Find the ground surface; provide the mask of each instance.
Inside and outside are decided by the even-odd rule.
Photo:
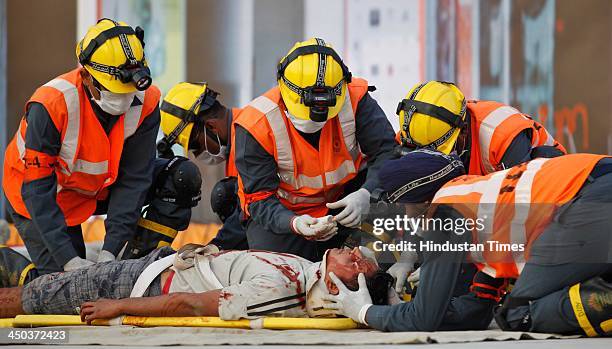
[[[419,348],[444,349],[539,349],[545,349],[549,348],[560,349],[610,349],[612,346],[612,339],[597,338],[591,339],[582,339],[544,340],[530,340],[494,342],[463,343],[441,344],[435,344],[389,345],[351,346],[351,348],[378,349]],[[295,345],[291,346],[274,346],[273,349],[317,349],[328,348],[328,346],[299,346],[298,348]],[[120,348],[125,349],[134,348],[134,349],[157,348],[152,346],[133,346],[127,345]],[[254,349],[259,348],[264,348],[264,346],[232,346],[232,348]],[[116,346],[96,346],[95,349],[114,349],[119,348]],[[230,346],[207,346],[206,349],[226,349]],[[58,346],[37,346],[36,349],[54,349]],[[71,349],[89,349],[89,346],[70,346]],[[201,346],[185,346],[181,348],[189,349],[202,348]],[[6,346],[5,348],[9,349],[11,348],[20,349],[24,346]],[[265,347],[270,349],[270,346]]]
[[[553,348],[557,349],[572,348],[588,349],[595,348],[612,348],[612,339],[564,337],[550,334],[537,334],[510,332],[503,332],[498,330],[480,331],[386,333],[369,330],[355,330],[337,331],[293,330],[282,331],[181,327],[140,328],[128,326],[100,327],[79,326],[70,328],[48,327],[44,330],[58,330],[67,329],[68,341],[60,346],[69,345],[73,348],[84,348],[89,345],[96,345],[100,348],[111,346],[143,348],[162,346],[172,346],[181,345],[185,347],[205,346],[209,348],[247,347],[251,348],[274,345],[274,349],[287,348],[319,348],[348,345],[366,348],[394,348],[417,345],[429,348],[491,348],[495,349],[516,348],[526,349],[531,348]],[[0,344],[11,344],[4,334],[0,340]]]

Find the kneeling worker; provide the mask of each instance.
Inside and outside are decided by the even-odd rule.
[[[152,84],[144,53],[144,33],[140,27],[133,29],[125,24],[108,19],[102,19],[90,29],[76,47],[76,55],[82,66],[54,79],[37,89],[26,105],[24,117],[14,138],[6,150],[4,166],[3,188],[9,203],[8,208],[35,266],[41,274],[75,269],[91,265],[85,258],[85,247],[80,225],[92,215],[106,213],[106,234],[98,262],[114,260],[127,241],[133,237],[145,196],[151,184],[156,140],[160,118],[158,105],[161,92]]]
[[[368,84],[364,79],[354,78],[335,51],[320,38],[297,43],[280,62],[277,69],[278,87],[273,88],[247,105],[234,121],[235,131],[234,149],[239,177],[239,195],[243,211],[249,218],[247,225],[247,237],[250,248],[269,250],[297,254],[311,260],[320,260],[326,247],[339,247],[354,228],[360,227],[361,217],[369,209],[370,193],[378,187],[377,172],[383,161],[391,156],[394,145],[393,130],[384,113],[368,92]],[[355,185],[354,181],[364,164],[368,173],[364,183]],[[348,185],[352,184],[358,188],[349,192]]]
[[[241,212],[237,194],[237,172],[234,162],[234,155],[231,142],[233,130],[233,121],[235,117],[241,110],[237,108],[228,108],[219,102],[217,98],[218,94],[205,83],[195,83],[183,82],[172,87],[163,100],[161,107],[161,128],[165,136],[157,146],[161,156],[168,157],[172,156],[170,147],[176,143],[183,147],[185,156],[191,151],[196,157],[195,161],[205,165],[216,165],[225,161],[225,178],[216,184],[211,195],[211,204],[213,211],[219,215],[223,225],[211,243],[225,250],[239,250],[248,249],[247,239],[244,227],[240,223]]]
[[[436,149],[446,154],[456,152],[460,157],[469,175],[484,175],[511,167],[532,159],[540,157],[548,158],[565,154],[565,148],[552,137],[545,127],[527,115],[510,106],[494,101],[467,101],[458,86],[448,82],[430,81],[415,85],[397,107],[400,130],[397,135],[397,140],[404,150],[423,148]],[[409,253],[405,253],[389,272],[397,278],[396,290],[400,290],[406,280],[407,273],[413,270],[405,261],[414,259]],[[410,278],[418,280],[418,269]]]
[[[393,306],[372,306],[363,291],[341,291],[337,297],[327,297],[336,304],[324,305],[376,329],[391,331],[485,330],[493,316],[493,310],[504,291],[505,279],[517,279],[513,289],[495,313],[497,324],[505,330],[564,333],[584,333],[591,336],[612,334],[612,325],[612,218],[609,213],[612,200],[612,158],[603,155],[575,154],[548,159],[540,158],[485,176],[459,176],[461,164],[457,157],[424,150],[413,152],[398,160],[389,161],[379,173],[388,193],[403,191],[401,202],[433,202],[425,217],[460,219],[480,219],[484,229],[475,228],[464,234],[443,228],[431,229],[421,234],[422,241],[455,245],[484,243],[484,251],[455,249],[445,252],[424,251],[419,288],[416,298],[411,302]],[[475,277],[470,294],[452,298],[453,290],[463,261],[468,253],[480,270]],[[509,249],[493,247],[488,243],[511,243],[522,247]]]
[[[149,316],[219,316],[222,320],[252,319],[268,316],[302,317],[334,316],[330,312],[322,310],[322,296],[339,292],[329,278],[329,273],[333,272],[352,289],[368,288],[376,304],[387,304],[387,297],[392,278],[387,274],[379,270],[375,260],[371,259],[372,251],[356,249],[334,249],[327,252],[322,262],[314,263],[293,255],[262,251],[226,251],[221,253],[213,246],[188,245],[177,253],[168,247],[163,247],[140,259],[119,261],[94,265],[84,270],[46,275],[38,278],[24,287],[0,289],[0,300],[4,306],[0,310],[0,317],[4,318],[24,314],[76,314],[80,311],[83,321],[113,318],[122,315]]]

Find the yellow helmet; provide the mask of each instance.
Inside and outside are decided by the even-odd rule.
[[[165,136],[162,142],[167,149],[159,149],[161,154],[169,150],[173,143],[179,143],[183,148],[186,156],[189,149],[189,143],[194,124],[199,114],[211,108],[215,103],[218,93],[208,88],[206,83],[198,83],[182,82],[172,87],[166,95],[161,105],[161,129]]]
[[[338,55],[332,48],[321,39],[313,38],[306,41],[296,43],[284,58],[279,62],[277,70],[277,79],[282,98],[287,109],[293,116],[301,119],[322,122],[334,117],[338,114],[346,98],[346,84],[351,81],[351,74]]]
[[[114,93],[129,93],[138,90],[144,91],[150,86],[152,81],[150,71],[145,60],[144,49],[144,32],[141,27],[131,28],[125,23],[105,18],[98,21],[96,25],[90,27],[84,37],[76,46],[76,55],[81,65],[106,89]]]
[[[401,139],[403,145],[415,146],[419,148],[427,147],[436,149],[446,154],[450,153],[453,149],[465,120],[466,112],[466,102],[463,94],[455,84],[447,82],[435,81],[430,81],[425,83],[415,85],[397,107],[397,112],[399,116]]]

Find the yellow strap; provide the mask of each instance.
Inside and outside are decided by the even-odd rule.
[[[31,263],[25,267],[22,271],[19,279],[18,286],[23,286],[28,273],[36,266],[32,263]]]
[[[603,332],[607,334],[612,333],[612,318],[601,323],[600,326],[602,328]]]
[[[159,241],[159,242],[156,248],[158,249],[162,247],[168,246],[172,245],[169,242],[165,241]]]
[[[144,218],[140,218],[137,225],[142,227],[174,239],[178,233],[178,231],[169,227],[150,220]]]
[[[580,284],[576,284],[571,287],[569,291],[570,301],[572,305],[574,312],[580,326],[589,337],[595,337],[598,335],[596,331],[591,324],[586,315],[582,302],[580,295]]]

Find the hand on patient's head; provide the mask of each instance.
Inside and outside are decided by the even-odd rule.
[[[350,249],[331,249],[327,255],[327,262],[325,280],[326,285],[330,294],[336,295],[339,291],[338,287],[329,276],[329,272],[333,272],[342,283],[349,289],[354,291],[359,288],[357,280],[359,274],[363,273],[366,279],[367,287],[372,299],[373,303],[382,305],[387,304],[388,296],[388,290],[392,285],[393,281],[393,277],[385,272],[380,270],[375,260],[367,257],[358,248]]]
[[[331,249],[327,255],[327,263],[325,279],[326,284],[331,294],[338,294],[338,288],[329,277],[329,272],[333,272],[349,289],[354,290],[358,288],[357,278],[359,273],[363,273],[367,278],[373,275],[379,269],[375,261],[364,256],[362,252],[357,248],[351,249],[346,248],[342,249]]]

